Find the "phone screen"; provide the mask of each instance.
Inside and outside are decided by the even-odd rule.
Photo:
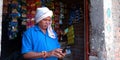
[[[64,53],[65,53],[67,48],[65,48],[61,51]]]

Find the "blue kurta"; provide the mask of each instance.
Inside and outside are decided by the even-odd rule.
[[[25,32],[24,32],[22,40],[22,54],[30,52],[38,52],[47,51],[48,52],[53,50],[57,48],[60,48],[60,45],[58,41],[57,34],[55,39],[54,37],[54,39],[48,36],[48,32],[46,32],[46,34],[43,33],[37,25],[33,26],[32,28],[30,28]],[[51,56],[51,57],[46,58],[46,60],[58,60],[57,57],[55,57]],[[32,59],[35,60],[43,60],[43,58],[39,58],[37,59]],[[56,34],[55,31],[54,33]]]

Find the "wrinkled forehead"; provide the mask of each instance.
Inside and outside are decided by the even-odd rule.
[[[43,20],[51,20],[53,19],[49,16],[42,19]]]
[[[52,19],[49,15],[48,17],[44,18],[41,20],[40,19],[40,23],[42,21],[48,21],[52,23]]]

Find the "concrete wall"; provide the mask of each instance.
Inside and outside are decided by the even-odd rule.
[[[0,57],[1,55],[1,39],[2,27],[2,12],[3,0],[0,0],[0,8],[1,6],[0,11]]]
[[[112,7],[111,5],[112,10],[111,14],[112,16],[113,28],[114,38],[113,43],[114,41],[114,53],[115,59],[113,60],[120,60],[120,0],[111,0],[112,2]]]
[[[104,35],[104,16],[102,15],[104,15],[103,11],[104,13],[103,6],[103,0],[90,0],[90,24],[91,22],[90,31],[90,60],[106,60],[106,56],[105,58],[106,54],[105,44]]]
[[[114,36],[114,30],[115,32],[114,27],[112,15],[112,0],[106,1],[108,0],[104,0],[104,5],[103,3],[104,7],[104,21],[105,27],[104,25],[105,31],[105,42],[107,54],[107,56],[106,54],[107,60],[115,60],[114,51],[115,50],[114,45],[114,39],[115,41]]]
[[[120,60],[120,6],[119,8],[120,4],[120,0],[90,0],[90,20],[91,24],[90,29],[91,27],[90,32],[90,60]]]

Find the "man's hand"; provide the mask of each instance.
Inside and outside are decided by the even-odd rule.
[[[63,57],[67,54],[66,53],[62,53],[62,49],[58,48],[60,49],[56,49],[52,51],[48,52],[46,52],[44,57],[48,57],[53,56],[60,58],[65,58]]]

